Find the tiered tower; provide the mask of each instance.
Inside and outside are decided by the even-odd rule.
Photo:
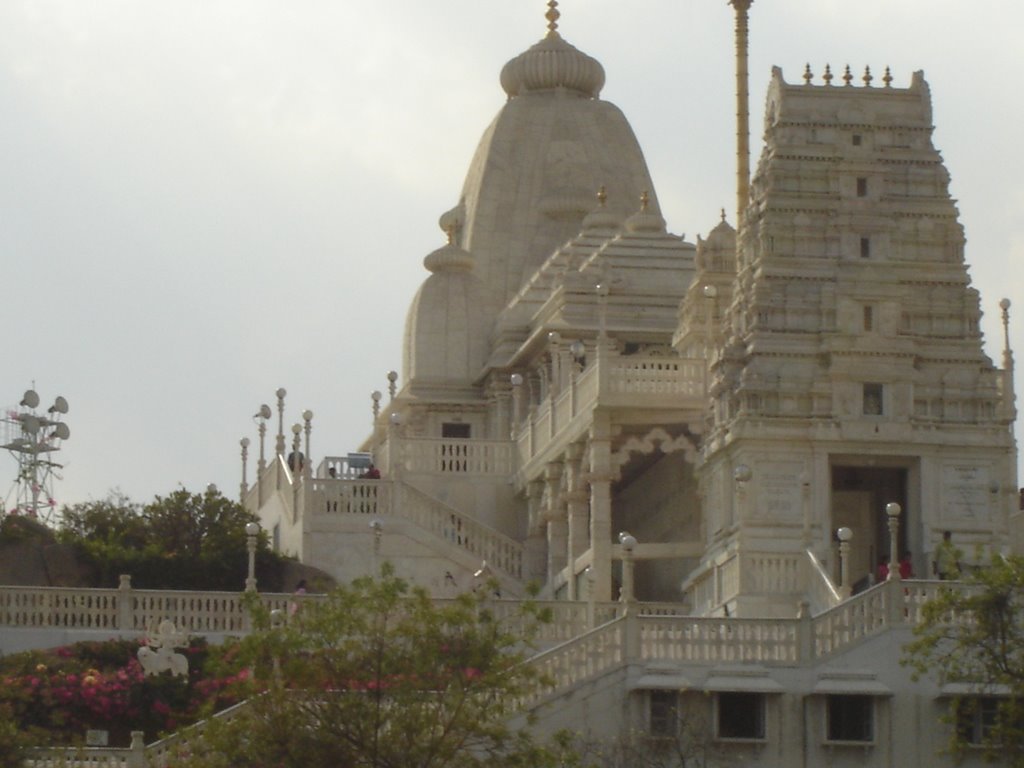
[[[901,505],[899,546],[912,552],[918,573],[926,576],[932,552],[943,530],[952,529],[962,549],[999,549],[1006,540],[1014,488],[1012,406],[1001,393],[1002,375],[983,352],[978,292],[970,285],[958,212],[948,190],[949,176],[933,143],[930,88],[919,71],[908,88],[894,88],[888,69],[879,88],[867,69],[857,87],[848,67],[839,83],[827,67],[821,84],[814,84],[809,66],[802,85],[788,84],[776,67],[767,93],[765,140],[739,237],[737,280],[723,330],[725,343],[712,372],[713,421],[703,474],[710,570],[731,562],[738,575],[736,609],[744,612],[796,610],[803,553],[808,548],[834,565],[833,534],[840,525],[852,529],[852,578],[870,575],[879,557],[890,556],[884,506],[891,501]]]

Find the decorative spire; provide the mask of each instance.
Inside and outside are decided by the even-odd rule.
[[[648,207],[649,201],[649,195],[648,191],[643,191],[640,197],[641,209],[640,207],[641,212],[646,212]]]
[[[864,74],[862,79],[866,87],[871,87],[871,83],[874,79],[872,75],[870,70],[870,66],[866,66]]]
[[[846,86],[851,86],[853,78],[851,73],[850,66],[847,64],[842,78]]]
[[[560,17],[560,13],[557,9],[558,4],[557,0],[549,0],[548,4],[548,10],[545,15],[545,17],[548,21],[548,36],[558,36],[558,20]]]
[[[886,66],[884,75],[882,79],[884,83],[886,88],[890,88],[893,78],[891,74],[890,67]]]
[[[735,32],[737,123],[736,129],[737,145],[737,226],[742,227],[744,210],[748,202],[750,177],[749,124],[748,47],[748,12],[754,0],[729,0],[729,4],[735,9]]]
[[[606,204],[607,198],[607,193],[605,185],[601,185],[598,191],[596,196],[599,204],[599,207],[604,208]]]
[[[726,222],[726,211],[724,207],[721,210],[721,215],[720,213],[722,223]]]
[[[824,73],[823,80],[826,86],[831,86],[832,81],[834,76],[833,75],[829,64],[826,64]]]
[[[813,77],[813,74],[809,63],[806,63],[804,72],[803,77],[805,84],[810,85]]]

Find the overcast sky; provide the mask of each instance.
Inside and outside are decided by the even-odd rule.
[[[240,478],[239,438],[257,438],[252,415],[286,386],[286,429],[306,407],[314,410],[313,459],[352,451],[369,430],[371,390],[387,388],[386,372],[400,367],[405,310],[426,273],[421,259],[445,240],[436,219],[456,202],[475,144],[505,98],[497,77],[504,63],[543,37],[545,0],[34,0],[0,0],[0,264],[2,268],[0,405],[14,406],[33,382],[45,403],[62,394],[71,403],[57,499],[63,503],[102,498],[115,487],[137,500],[213,482],[234,497]],[[987,351],[999,362],[1002,334],[997,301],[1005,296],[1024,312],[1024,164],[1021,147],[1024,5],[1017,0],[756,0],[751,12],[751,81],[754,160],[759,150],[764,90],[774,63],[795,83],[808,61],[819,76],[825,64],[881,74],[888,64],[899,87],[921,68],[933,89],[936,144],[946,159],[968,238],[967,259],[982,297]],[[733,13],[724,0],[563,0],[561,30],[567,40],[602,62],[608,77],[602,97],[623,108],[646,154],[670,230],[692,239],[713,227],[723,206],[734,221]],[[7,454],[0,457],[0,489],[12,488],[17,464]],[[1012,315],[1011,338],[1024,344],[1018,313]]]

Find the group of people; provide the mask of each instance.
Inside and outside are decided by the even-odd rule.
[[[898,572],[901,579],[909,579],[914,577],[911,554],[909,551],[905,551],[902,555],[898,563]],[[880,582],[886,581],[889,577],[890,567],[890,558],[887,556],[880,557],[877,572],[877,581]]]
[[[960,553],[953,544],[951,531],[946,530],[943,534],[943,538],[936,550],[932,568],[933,573],[939,580],[954,580],[960,578]],[[911,555],[910,551],[904,551],[898,563],[898,572],[901,579],[909,579],[914,577]],[[890,558],[882,555],[879,559],[876,577],[878,583],[888,580],[890,571]]]

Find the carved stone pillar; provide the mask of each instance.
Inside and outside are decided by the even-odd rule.
[[[559,572],[567,565],[567,554],[568,525],[564,506],[561,496],[562,465],[553,461],[545,467],[544,479],[546,505],[544,512],[547,523],[547,569],[548,583],[551,584]]]
[[[594,600],[607,601],[611,600],[612,510],[611,487],[612,475],[611,452],[611,440],[612,436],[609,415],[601,413],[595,413],[590,435],[590,541],[592,553],[592,572],[594,576]]]
[[[543,494],[543,482],[536,481],[529,484],[527,490],[528,512],[528,532],[524,554],[525,559],[524,566],[526,580],[541,583],[546,583],[547,550],[546,533],[546,526],[541,513],[541,502]]]
[[[568,447],[565,460],[567,521],[568,527],[567,555],[569,564],[573,565],[576,559],[585,552],[589,544],[589,505],[581,469],[581,462],[584,450],[583,445],[576,443]],[[570,576],[569,589],[569,599],[578,599],[576,580],[574,571]]]
[[[549,519],[547,527],[547,559],[548,583],[553,584],[556,576],[565,568],[568,533],[568,523],[564,517]]]

